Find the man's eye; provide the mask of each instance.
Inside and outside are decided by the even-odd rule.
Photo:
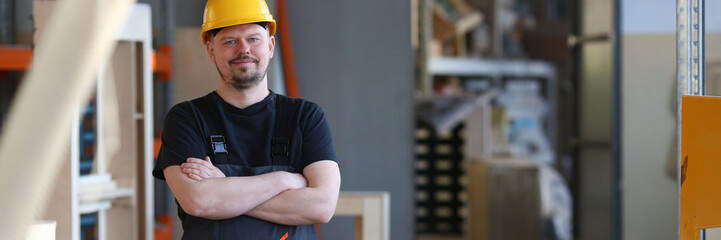
[[[251,38],[250,37],[249,42],[255,42],[259,40],[258,38]]]
[[[235,44],[236,42],[236,40],[228,40],[230,41],[226,41],[225,44]]]

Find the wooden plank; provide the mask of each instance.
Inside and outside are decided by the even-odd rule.
[[[151,149],[148,149],[146,143],[150,140],[145,137],[147,131],[144,116],[150,116],[150,114],[146,114],[146,103],[153,100],[145,99],[146,93],[146,85],[144,84],[146,80],[151,81],[145,75],[145,69],[151,65],[143,59],[143,55],[144,45],[150,43],[135,42],[135,54],[133,54],[136,72],[134,89],[135,99],[135,111],[133,115],[137,132],[136,133],[136,179],[139,184],[136,185],[137,203],[138,222],[139,230],[139,239],[143,239],[147,237],[147,231],[152,231],[151,228],[143,227],[153,223],[150,219],[145,219],[148,214],[148,197],[152,197],[154,194],[147,194],[148,187],[152,188],[152,184],[147,184],[153,181],[149,170],[145,164],[150,160],[145,157],[147,153]]]
[[[69,151],[64,160],[61,168],[57,175],[52,188],[52,192],[48,197],[53,201],[48,201],[48,205],[40,219],[44,219],[51,220],[56,222],[55,232],[58,240],[70,240],[79,239],[79,228],[73,226],[79,226],[79,214],[78,204],[76,199],[77,183],[77,178],[79,174],[78,132],[79,132],[78,124],[72,124],[74,125],[65,127],[71,131],[71,141],[68,142],[66,147]],[[33,1],[33,21],[36,31],[34,35],[35,39],[39,39],[46,25],[55,3],[51,1]],[[79,113],[74,116],[73,123],[79,123]]]
[[[28,235],[25,240],[55,240],[56,230],[56,221],[35,221],[31,226],[28,232]]]
[[[135,111],[133,118],[135,122],[136,142],[136,174],[133,180],[136,185],[137,200],[136,198],[139,232],[138,239],[153,239],[154,215],[153,187],[154,181],[151,175],[154,159],[152,152],[153,126],[153,99],[152,95],[153,71],[151,57],[152,34],[151,13],[150,5],[145,4],[137,4],[123,31],[118,39],[135,42],[135,49],[133,59],[135,79],[130,80],[134,81]],[[172,70],[172,59],[169,47],[160,45],[159,51],[165,60],[158,62],[167,65],[159,71],[159,75],[170,79]]]
[[[533,162],[515,159],[495,159],[478,162],[470,162],[467,168],[470,215],[468,220],[469,238],[473,240],[488,239],[538,239],[540,235],[541,223],[539,174],[538,166]]]
[[[339,195],[339,199],[336,208],[335,215],[348,216],[359,216],[363,214],[363,208],[358,206],[363,206],[363,199],[358,197],[340,197]]]
[[[354,222],[355,227],[354,230],[355,230],[354,235],[354,239],[357,240],[362,240],[364,235],[363,233],[364,231],[364,224],[363,217],[359,216],[358,216],[353,219],[355,219]]]
[[[68,155],[56,177],[55,184],[52,188],[53,192],[49,195],[49,199],[53,199],[49,203],[40,219],[44,219],[51,220],[56,222],[56,233],[58,240],[71,240],[73,235],[79,233],[79,228],[74,230],[73,218],[75,217],[79,224],[79,218],[77,214],[77,202],[74,203],[73,183],[71,177],[73,174],[72,168],[78,169],[78,164],[67,164],[71,162],[70,155]],[[76,170],[74,174],[78,174]]]
[[[336,209],[335,215],[344,216],[356,216],[355,227],[355,235],[357,240],[388,240],[390,235],[389,209],[390,203],[390,195],[386,192],[341,192],[339,196],[338,203]]]
[[[363,210],[362,220],[363,224],[362,235],[364,240],[377,239],[388,239],[388,236],[383,236],[387,231],[387,219],[384,219],[384,210],[383,201],[382,197],[376,197],[368,198],[364,199],[363,204]]]
[[[488,239],[488,210],[489,205],[486,199],[488,199],[488,176],[487,169],[480,160],[479,161],[469,162],[466,168],[466,174],[469,180],[467,192],[468,192],[469,199],[468,203],[469,215],[467,219],[468,230],[467,234],[471,240],[483,240]]]
[[[484,139],[485,135],[488,134],[489,128],[485,127],[486,123],[483,121],[489,121],[490,118],[484,115],[482,109],[476,109],[473,113],[468,116],[465,121],[466,133],[473,133],[471,134],[466,134],[465,144],[463,146],[465,158],[474,161],[479,161],[489,156],[490,156],[490,149],[487,148],[489,142],[487,138]],[[487,105],[483,107],[491,107]]]
[[[80,204],[79,207],[79,213],[82,214],[88,214],[97,212],[100,213],[110,208],[111,208],[112,205],[110,201],[101,201],[97,202],[88,204]],[[98,229],[99,228],[104,225],[104,221],[99,220],[97,221],[98,225]],[[97,238],[105,238],[102,236],[105,236],[105,232],[103,231],[98,231],[99,233],[99,237]]]
[[[77,195],[81,205],[87,204],[91,204],[96,202],[105,201],[109,201],[114,200],[120,198],[127,198],[135,196],[135,192],[133,188],[110,188],[112,189],[107,189],[90,191]]]
[[[489,208],[489,219],[490,239],[538,239],[540,235],[541,224],[540,207],[540,194],[538,168],[534,165],[527,166],[506,164],[502,162],[500,166],[495,162],[488,173],[489,193],[489,200],[492,205]]]
[[[111,62],[107,68],[107,73],[104,81],[111,81],[115,86],[115,94],[118,100],[118,129],[122,129],[118,132],[119,144],[117,151],[108,156],[107,168],[109,172],[117,182],[118,187],[125,188],[137,188],[136,178],[137,172],[136,155],[137,147],[135,143],[137,137],[135,120],[133,116],[135,112],[135,99],[134,88],[136,76],[135,55],[135,42],[119,41],[113,54]],[[122,199],[114,202],[114,207],[106,211],[107,225],[112,227],[107,228],[107,235],[109,240],[119,239],[138,239],[137,213],[133,207],[137,200],[133,199]]]
[[[200,27],[180,27],[175,30],[175,49],[174,53],[176,57],[176,66],[174,78],[174,99],[175,103],[195,99],[193,98],[201,97],[218,88],[218,84],[220,79],[216,68],[210,60],[205,48],[199,40]]]

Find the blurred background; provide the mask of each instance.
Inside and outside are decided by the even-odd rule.
[[[320,226],[323,239],[357,239],[359,232],[394,239],[677,239],[679,221],[676,163],[676,0],[434,0],[296,1],[266,0],[279,24],[277,53],[268,72],[271,90],[317,102],[326,112],[334,137],[342,175],[341,197],[385,196],[379,215],[338,214],[329,223]],[[149,29],[147,39],[120,38],[109,63],[115,73],[100,72],[96,89],[74,122],[69,154],[52,196],[63,200],[50,205],[39,220],[56,221],[56,239],[179,239],[181,230],[176,214],[174,198],[164,182],[147,175],[157,153],[164,115],[174,104],[200,97],[217,88],[217,74],[199,38],[205,0],[141,0],[133,10],[143,27],[127,24],[126,29]],[[0,125],[4,125],[26,71],[31,67],[34,37],[53,10],[53,1],[1,0],[0,5]],[[706,8],[706,47],[707,95],[721,94],[721,17],[710,13],[721,11],[720,1],[708,1]],[[366,231],[362,218],[381,224],[379,228]],[[104,115],[102,110],[115,108],[119,115]],[[152,69],[152,75],[142,75],[142,69]],[[114,158],[113,164],[99,163]],[[110,75],[114,80],[101,84]]]

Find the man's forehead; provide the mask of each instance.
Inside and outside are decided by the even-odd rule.
[[[218,35],[221,35],[237,33],[251,34],[258,33],[263,33],[263,32],[267,33],[268,31],[267,29],[255,23],[249,23],[245,24],[242,24],[230,26],[224,28],[218,32]]]

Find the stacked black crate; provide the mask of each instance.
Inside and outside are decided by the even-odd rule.
[[[467,195],[465,191],[465,177],[463,169],[464,124],[460,124],[447,133],[439,134],[431,126],[419,121],[416,126],[415,153],[416,159],[415,163],[416,213],[416,232],[420,234],[461,234],[463,229],[463,222],[467,213],[465,206]]]

